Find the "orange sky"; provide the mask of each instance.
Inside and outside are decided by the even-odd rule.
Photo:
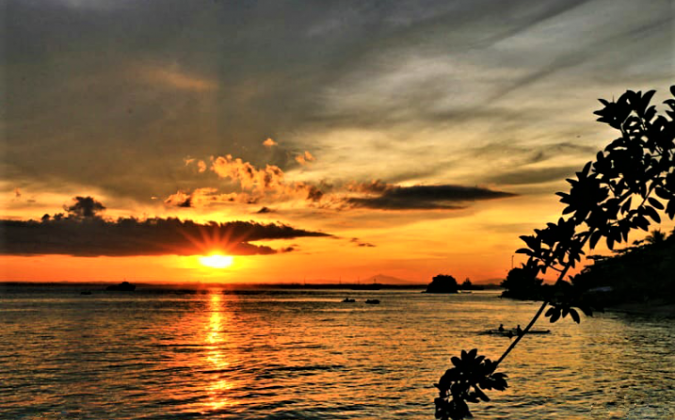
[[[0,257],[0,280],[33,281],[277,282],[356,281],[380,274],[424,284],[439,272],[478,282],[504,279],[521,236],[558,218],[562,208],[554,192],[567,190],[567,179],[616,136],[610,128],[595,122],[596,99],[617,97],[627,89],[658,89],[655,102],[664,100],[673,72],[672,10],[666,3],[647,8],[630,1],[553,2],[536,6],[524,1],[482,5],[474,1],[446,2],[354,12],[351,6],[327,8],[312,4],[244,6],[235,2],[185,3],[158,13],[153,2],[126,4],[97,0],[82,2],[58,0],[51,2],[17,2],[8,6],[7,35],[22,42],[7,43],[2,70],[7,94],[0,127],[3,138],[0,220],[39,221],[43,215],[70,214],[69,230],[50,245],[48,239],[6,233]],[[125,239],[118,217],[138,220],[176,218],[200,223],[246,221],[261,230],[254,240],[243,238],[231,246],[240,248],[230,267],[215,269],[200,264],[197,257],[173,255],[208,251],[212,247],[186,243],[177,235],[145,226],[132,231],[172,238],[162,252],[137,245],[151,238],[136,234]],[[102,206],[91,215],[107,223],[96,237],[86,238],[87,217],[74,197],[90,197]],[[273,229],[282,225],[293,228],[281,236]],[[670,232],[674,223],[666,221],[660,228]]]

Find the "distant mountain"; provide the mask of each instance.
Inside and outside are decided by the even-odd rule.
[[[379,274],[367,278],[359,282],[365,284],[372,283],[392,285],[410,285],[419,284],[421,283],[390,276],[385,275]]]

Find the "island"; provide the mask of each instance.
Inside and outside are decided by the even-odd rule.
[[[426,291],[423,293],[449,294],[458,293],[459,288],[456,280],[453,276],[445,274],[439,274],[432,278],[432,282],[428,285]]]
[[[126,281],[123,281],[123,282],[117,285],[111,285],[106,288],[106,290],[111,291],[134,291],[136,287],[136,286]]]

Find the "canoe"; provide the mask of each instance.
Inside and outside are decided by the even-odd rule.
[[[505,329],[501,331],[497,329],[490,329],[492,330],[487,330],[480,332],[480,334],[487,335],[496,335],[508,337],[513,337],[518,335],[516,329]],[[542,330],[532,329],[527,334],[541,335],[546,334],[550,334],[550,330]]]

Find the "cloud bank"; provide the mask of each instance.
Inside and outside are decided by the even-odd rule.
[[[221,223],[212,222],[203,224],[188,220],[182,221],[177,218],[153,218],[142,220],[131,218],[120,218],[116,220],[105,220],[97,214],[106,208],[92,197],[76,197],[74,205],[64,207],[68,214],[45,215],[40,222],[31,220],[27,221],[0,220],[0,232],[4,240],[0,245],[0,255],[34,255],[55,254],[90,257],[99,256],[180,255],[201,255],[216,251],[232,255],[264,255],[290,251],[287,249],[279,251],[268,246],[256,245],[249,242],[306,237],[329,237],[326,233],[298,229],[284,224],[263,224],[254,222],[236,221]]]
[[[485,188],[446,184],[432,185],[399,186],[379,180],[368,182],[360,182],[354,181],[337,185],[324,181],[317,185],[306,182],[289,182],[285,180],[285,173],[281,168],[269,164],[259,169],[249,162],[228,155],[224,157],[211,158],[212,163],[211,170],[220,177],[239,184],[240,192],[221,193],[215,188],[199,188],[189,192],[179,191],[165,199],[165,205],[186,208],[198,208],[214,204],[236,203],[253,205],[262,202],[278,203],[293,200],[314,208],[343,211],[358,208],[386,210],[459,210],[465,208],[469,202],[514,197],[513,193],[492,190]],[[193,159],[185,162],[193,163]],[[311,156],[308,151],[305,156]]]

